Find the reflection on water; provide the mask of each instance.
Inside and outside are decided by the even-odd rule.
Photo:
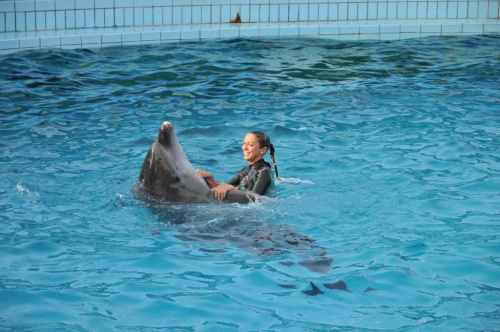
[[[385,42],[345,42],[309,39],[279,39],[237,40],[99,49],[31,51],[0,57],[0,159],[0,326],[5,329],[52,330],[172,329],[187,330],[390,330],[495,330],[498,325],[499,254],[500,141],[498,36],[433,38]],[[134,199],[131,190],[145,156],[163,121],[172,121],[187,157],[195,167],[210,170],[221,181],[230,179],[244,165],[240,142],[249,130],[267,131],[275,147],[280,176],[275,197],[253,205],[145,203]]]

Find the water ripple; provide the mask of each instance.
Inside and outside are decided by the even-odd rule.
[[[499,273],[500,122],[499,113],[499,36],[426,38],[400,41],[354,42],[308,39],[244,39],[83,50],[28,51],[0,58],[0,131],[3,140],[0,144],[0,258],[0,326],[5,329],[74,330],[146,329],[337,330],[496,329],[498,325]],[[172,120],[185,152],[195,167],[209,169],[220,181],[230,179],[242,166],[241,141],[248,130],[266,130],[275,145],[280,174],[277,195],[251,207],[137,202],[130,192],[146,153],[156,136],[160,122]]]

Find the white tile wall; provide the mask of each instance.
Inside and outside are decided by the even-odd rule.
[[[365,39],[374,37],[378,39],[407,38],[432,34],[454,34],[495,33],[499,23],[499,0],[493,0],[22,0],[14,1],[0,0],[0,50],[25,48],[74,46],[92,44],[134,43],[169,40],[229,38],[243,36],[333,35],[341,38]],[[233,25],[228,22],[235,18],[238,12],[245,24]],[[98,28],[126,29],[98,32]],[[75,31],[73,36],[62,33],[67,30]],[[46,31],[57,31],[51,35],[41,33]],[[397,24],[388,23],[387,20],[398,20]],[[35,34],[23,37],[22,32]],[[462,20],[463,22],[447,22],[451,20]],[[442,22],[436,24],[432,21],[437,19]],[[410,19],[418,22],[410,24]],[[155,26],[157,30],[147,30]]]

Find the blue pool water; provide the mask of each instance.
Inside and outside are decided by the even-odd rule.
[[[344,42],[310,39],[282,39],[236,40],[83,50],[53,50],[26,52],[0,57],[0,152],[0,328],[33,331],[175,330],[182,331],[241,331],[403,330],[407,331],[496,330],[500,325],[500,40],[499,36],[418,39],[386,42]],[[219,180],[229,180],[244,164],[240,147],[245,133],[256,129],[266,131],[274,142],[280,174],[276,197],[251,205],[145,203],[134,199],[131,190],[150,144],[154,141],[162,121],[172,121],[185,152],[194,166],[211,171]]]

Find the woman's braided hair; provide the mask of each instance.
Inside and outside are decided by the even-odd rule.
[[[273,144],[270,142],[270,138],[263,132],[259,131],[252,131],[250,133],[256,136],[258,141],[261,148],[263,147],[267,147],[270,153],[270,155],[275,171],[276,176],[278,179],[278,171],[277,166],[274,155],[275,151]]]

